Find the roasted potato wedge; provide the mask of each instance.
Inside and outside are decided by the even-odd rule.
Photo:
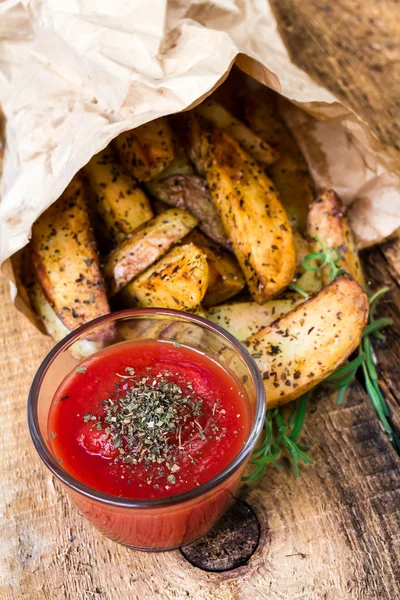
[[[275,163],[267,167],[267,172],[278,192],[283,205],[289,216],[293,231],[299,230],[305,235],[308,206],[315,197],[314,184],[309,172],[307,163],[296,141],[287,128],[280,116],[277,103],[278,95],[271,90],[264,88],[255,93],[247,94],[244,99],[246,121],[254,132],[278,151],[279,157]]]
[[[308,235],[312,241],[312,251],[317,252],[321,251],[321,246],[316,238],[319,238],[325,246],[338,250],[343,258],[337,263],[361,285],[365,287],[365,281],[353,236],[350,226],[344,214],[343,206],[339,197],[333,190],[328,190],[314,200],[310,207],[308,215],[307,226]],[[322,272],[322,278],[325,285],[331,280],[329,273],[329,267],[325,267]]]
[[[113,296],[137,276],[151,265],[170,249],[172,245],[176,243],[191,231],[197,224],[197,219],[188,212],[178,209],[170,209],[158,215],[127,239],[109,255],[104,267],[104,274],[110,296]]]
[[[230,243],[217,210],[212,200],[208,190],[206,181],[202,178],[195,175],[175,175],[160,180],[155,184],[164,190],[164,200],[167,204],[181,208],[186,210],[195,216],[199,219],[199,228],[211,239],[218,244],[228,247]]]
[[[235,257],[225,249],[215,244],[199,231],[194,229],[183,239],[183,243],[193,243],[204,252],[207,258],[209,270],[209,279],[207,292],[201,304],[206,307],[215,305],[225,301],[239,293],[246,286],[245,278]]]
[[[33,263],[37,279],[41,285],[45,295],[56,314],[68,329],[72,330],[97,317],[109,313],[109,307],[102,275],[100,269],[96,243],[94,239],[84,195],[84,187],[80,177],[75,177],[60,198],[41,215],[33,225],[30,246]]]
[[[269,165],[275,162],[279,157],[279,153],[268,142],[257,135],[242,122],[232,115],[229,111],[216,101],[209,98],[194,109],[195,112],[212,123],[215,126],[229,134],[233,138],[251,155],[260,163],[264,165]]]
[[[240,145],[223,131],[207,126],[207,122],[195,114],[188,121],[188,138],[191,157],[199,170],[203,169],[214,202],[219,212],[222,222],[231,242],[233,250],[243,271],[250,291],[254,300],[261,304],[278,295],[292,280],[295,269],[295,253],[293,237],[287,215],[270,180],[256,162],[242,149]]]
[[[34,282],[28,291],[31,304],[36,314],[43,325],[47,333],[57,342],[61,340],[71,332],[57,316],[44,294],[43,290],[38,282]],[[105,343],[100,339],[96,340],[82,339],[74,343],[70,350],[72,354],[75,358],[83,358],[89,356],[103,347]],[[111,328],[107,333],[107,337],[113,333]]]
[[[113,246],[120,243],[131,233],[143,224],[152,218],[153,214],[152,208],[147,197],[134,180],[117,161],[112,150],[107,148],[93,157],[83,170],[92,194],[92,203],[96,216],[100,223],[102,235],[108,239]]]
[[[13,268],[15,271],[18,291],[26,305],[32,310],[37,320],[37,324],[43,332],[52,337],[55,342],[58,342],[71,332],[57,316],[46,297],[40,284],[37,280],[28,246],[12,257]],[[71,348],[73,356],[79,359],[90,355],[103,347],[103,334],[97,341],[83,339],[75,342]],[[110,334],[114,333],[111,328]]]
[[[308,294],[314,294],[321,290],[323,285],[321,273],[320,271],[313,271],[307,270],[303,267],[302,262],[305,257],[306,256],[314,251],[312,244],[307,240],[297,231],[294,234],[294,239],[296,254],[296,266],[294,280],[293,282],[302,290]]]
[[[184,150],[178,149],[172,163],[163,171],[158,180],[147,182],[146,187],[152,197],[169,205],[186,210],[199,219],[199,228],[213,241],[223,246],[229,246],[229,241],[216,208],[211,198],[204,179],[194,174],[193,168]]]
[[[172,134],[166,118],[159,118],[134,129],[123,133],[116,137],[112,143],[118,155],[119,159],[129,173],[139,181],[144,182],[156,178],[172,161],[174,157],[174,147]]]
[[[245,340],[253,334],[265,327],[297,306],[305,300],[301,296],[297,294],[284,299],[272,300],[261,306],[255,302],[243,302],[227,304],[212,307],[207,310],[207,318],[217,324],[224,328],[233,335],[240,341]]]
[[[301,304],[273,323],[253,335],[243,342],[254,358],[263,375],[268,409],[284,404],[300,396],[334,372],[358,346],[368,318],[369,306],[368,298],[360,285],[348,276],[340,276],[309,300]]]
[[[193,244],[187,244],[172,249],[162,258],[134,280],[121,293],[121,298],[123,303],[128,306],[157,307],[169,308],[188,311],[198,306],[206,293],[208,282],[208,267],[206,255]]]
[[[176,141],[174,148],[174,157],[171,163],[161,172],[157,178],[144,184],[152,190],[152,186],[157,180],[165,178],[174,175],[189,175],[194,174],[193,167],[186,153],[180,143]],[[153,195],[157,196],[157,194],[153,194]]]

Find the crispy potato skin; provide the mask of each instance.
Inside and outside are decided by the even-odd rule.
[[[285,125],[279,113],[277,103],[278,95],[271,90],[265,88],[254,93],[245,95],[244,102],[246,121],[254,132],[279,152],[279,158],[275,163],[267,167],[267,172],[278,192],[282,203],[290,216],[291,226],[294,231],[299,230],[305,235],[308,206],[315,197],[314,184],[309,172],[307,163],[297,143]]]
[[[202,302],[204,307],[212,306],[225,301],[239,293],[245,286],[245,278],[235,257],[223,248],[215,244],[198,230],[194,229],[183,239],[183,243],[193,243],[204,252],[207,258],[209,270],[209,279],[207,291]]]
[[[229,304],[223,304],[209,308],[205,316],[210,320],[224,328],[233,335],[240,341],[246,340],[249,337],[264,327],[269,325],[278,318],[282,316],[303,302],[305,300],[299,295],[294,295],[290,297],[282,299],[272,300],[263,305],[259,305],[254,302],[241,302]]]
[[[139,276],[122,291],[122,301],[129,306],[156,307],[169,308],[188,311],[198,307],[206,292],[208,283],[208,267],[206,255],[192,243],[174,248],[166,255]]]
[[[206,182],[203,178],[193,174],[189,175],[178,174],[162,178],[155,182],[150,182],[147,187],[152,195],[170,205],[187,210],[199,219],[199,228],[210,238],[216,243],[226,247],[229,246],[229,240],[224,228],[217,209],[212,200]]]
[[[174,147],[172,134],[166,118],[159,118],[130,131],[124,132],[114,139],[112,143],[118,155],[121,162],[130,174],[138,180],[143,182],[157,178],[162,171],[171,163],[174,157]]]
[[[216,127],[223,130],[233,138],[250,154],[260,163],[264,165],[269,165],[277,161],[279,157],[279,152],[274,148],[264,139],[260,137],[234,116],[224,107],[214,100],[209,98],[194,109],[195,112],[212,123]]]
[[[110,147],[94,156],[84,168],[84,172],[90,189],[92,193],[92,204],[101,225],[101,230],[113,245],[120,243],[131,233],[153,217],[153,212],[149,201],[147,197],[134,180],[117,161]]]
[[[197,219],[188,212],[178,209],[169,209],[155,217],[123,242],[120,246],[111,253],[104,267],[104,273],[109,294],[114,295],[169,250],[173,244],[177,243],[181,239],[192,229],[197,225]]]
[[[317,236],[327,247],[336,249],[341,252],[342,258],[338,264],[362,286],[366,285],[361,265],[355,245],[353,235],[347,219],[344,214],[343,206],[341,201],[337,194],[332,190],[328,190],[314,200],[310,207],[308,215],[307,226],[308,235],[312,241],[313,252],[320,252],[321,246],[315,238]],[[322,273],[322,278],[325,285],[330,281],[329,268],[325,268]]]
[[[211,194],[242,270],[253,298],[257,303],[262,304],[278,294],[292,281],[295,268],[295,253],[293,237],[286,213],[271,182],[260,167],[241,147],[238,143],[221,130],[208,127],[206,122],[199,117],[193,116],[188,120],[190,154],[198,169],[204,172]]]
[[[368,318],[369,306],[368,298],[360,285],[348,276],[340,276],[323,289],[315,296],[297,307],[273,323],[247,339],[244,344],[253,356],[263,375],[268,409],[287,403],[303,394],[334,372],[357,347]]]
[[[81,178],[75,177],[61,197],[40,216],[33,226],[30,247],[36,276],[41,285],[45,295],[56,314],[68,329],[72,330],[95,318],[110,312],[103,279],[100,269],[96,244],[93,234],[84,195],[84,188]]]

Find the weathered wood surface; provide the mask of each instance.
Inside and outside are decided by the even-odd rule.
[[[400,124],[398,118],[400,107],[399,85],[400,77],[400,25],[398,0],[271,0],[278,18],[281,33],[294,62],[322,85],[326,87],[360,115],[370,126],[400,168]]]
[[[79,515],[37,457],[30,442],[26,426],[25,405],[29,384],[39,363],[52,344],[10,305],[7,282],[0,280],[0,392],[2,413],[0,443],[0,597],[5,600],[116,600],[298,600],[396,600],[400,595],[400,462],[382,432],[361,388],[356,383],[343,407],[337,407],[331,394],[322,389],[312,402],[303,440],[310,445],[315,466],[302,469],[302,477],[296,482],[290,472],[271,469],[256,489],[242,489],[242,496],[255,510],[263,526],[260,546],[248,565],[223,574],[207,573],[191,566],[178,551],[155,556],[132,552],[101,537]],[[398,3],[393,0],[344,0],[334,3],[315,0],[276,0],[284,32],[296,60],[366,117],[380,137],[396,153],[396,135],[394,82],[398,67]],[[400,242],[396,240],[364,253],[369,276],[376,286],[388,283],[394,289],[380,309],[395,318],[395,327],[388,332],[387,345],[380,344],[378,351],[383,380],[389,393],[395,421],[400,423],[400,380],[399,375],[400,329],[399,301]],[[369,44],[381,45],[379,51]]]

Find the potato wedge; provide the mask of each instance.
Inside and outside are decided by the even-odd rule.
[[[195,112],[212,123],[216,127],[223,130],[233,138],[252,156],[261,164],[266,165],[270,165],[279,159],[279,153],[268,142],[257,135],[242,122],[234,116],[225,108],[220,104],[214,100],[208,98],[194,109]]]
[[[309,300],[301,304],[273,323],[253,335],[243,342],[254,358],[263,375],[268,409],[287,403],[303,394],[334,372],[358,346],[368,318],[369,307],[368,298],[360,285],[348,276],[340,276]]]
[[[275,296],[291,282],[295,268],[295,251],[292,233],[286,213],[271,182],[254,160],[242,149],[240,145],[223,131],[208,126],[205,120],[195,114],[188,120],[188,138],[191,157],[199,170],[203,169],[214,202],[219,212],[222,222],[231,242],[233,250],[243,271],[250,291],[254,300],[261,304]]]
[[[16,275],[16,281],[19,293],[28,307],[32,310],[37,320],[37,325],[43,333],[49,334],[55,342],[60,341],[71,332],[57,316],[46,297],[41,286],[36,277],[31,257],[29,246],[25,248],[12,257],[13,268]],[[102,336],[96,341],[87,339],[83,339],[74,343],[70,351],[75,358],[80,358],[88,356],[100,349],[104,346],[104,336]],[[111,329],[109,333],[114,333]]]
[[[174,157],[174,149],[172,133],[168,124],[167,119],[163,117],[155,120],[129,131],[122,133],[113,140],[112,144],[116,151],[121,162],[130,174],[139,181],[148,181],[157,177],[172,161]]]
[[[296,141],[287,128],[280,116],[277,103],[278,95],[265,87],[254,93],[247,94],[244,99],[244,104],[246,120],[253,131],[262,139],[278,150],[279,158],[275,163],[267,167],[267,172],[278,192],[282,203],[288,214],[293,231],[299,230],[305,235],[308,206],[315,198],[315,193],[313,181],[310,175],[306,161]]]
[[[312,244],[301,235],[297,230],[294,234],[294,239],[296,254],[296,265],[295,274],[293,282],[297,286],[302,290],[308,294],[315,294],[323,287],[321,271],[314,271],[306,270],[302,265],[302,261],[306,256],[314,251]]]
[[[310,207],[308,215],[307,226],[308,235],[312,241],[312,252],[318,252],[322,249],[316,238],[317,237],[329,248],[333,248],[339,251],[342,257],[338,264],[360,284],[364,287],[366,285],[361,265],[355,245],[353,235],[347,219],[344,214],[343,206],[341,201],[337,194],[332,190],[328,190],[314,200]],[[322,272],[323,283],[326,285],[331,279],[329,275],[329,267],[325,267]]]
[[[121,292],[122,300],[127,306],[157,307],[170,308],[188,311],[198,306],[206,293],[208,281],[208,267],[206,255],[193,244],[187,244],[172,249],[162,258],[134,280]]]
[[[92,204],[101,226],[101,232],[114,246],[122,241],[131,233],[143,224],[152,218],[153,214],[152,208],[147,197],[134,180],[117,161],[111,149],[107,148],[92,158],[83,170],[92,194]]]
[[[38,282],[34,282],[29,289],[29,293],[31,304],[35,312],[46,331],[52,338],[56,342],[60,341],[71,332],[57,316],[44,294],[43,290]],[[104,347],[104,341],[101,339],[96,340],[88,339],[82,339],[75,342],[70,349],[70,351],[74,358],[83,358],[89,356]],[[107,332],[107,336],[113,333],[112,328]]]
[[[265,327],[297,306],[305,300],[297,294],[284,299],[271,300],[262,306],[254,302],[242,302],[227,304],[223,304],[209,308],[206,313],[208,319],[224,328],[233,335],[240,341],[245,340],[253,334]]]
[[[199,228],[211,239],[218,244],[225,247],[229,246],[229,240],[222,223],[221,219],[208,190],[206,181],[202,178],[195,175],[174,175],[157,181],[158,190],[162,189],[164,195],[160,194],[158,198],[162,197],[167,204],[181,208],[186,210],[195,216],[199,219]]]
[[[56,314],[68,329],[73,330],[87,322],[110,311],[102,275],[100,269],[96,243],[94,239],[84,195],[84,187],[80,177],[75,177],[61,197],[42,214],[33,225],[30,246],[34,268],[45,295]]]
[[[194,229],[183,239],[183,243],[193,243],[204,252],[207,258],[209,270],[209,279],[207,291],[202,302],[203,306],[208,307],[225,301],[239,293],[246,286],[245,278],[235,257],[225,249],[215,244],[198,230]]]
[[[158,177],[146,183],[146,187],[150,187],[151,189],[152,184],[161,179],[174,175],[190,175],[194,174],[194,170],[192,165],[184,149],[177,140],[174,147],[174,157],[171,163],[160,173]]]
[[[147,183],[146,188],[152,197],[169,205],[186,210],[199,219],[199,228],[215,242],[223,246],[229,245],[229,241],[216,208],[211,198],[204,179],[194,174],[193,168],[186,154],[182,149],[178,149],[172,163],[163,171],[158,179]]]
[[[178,209],[169,209],[155,217],[144,226],[129,237],[117,248],[110,254],[104,267],[104,274],[110,296],[113,296],[137,276],[151,265],[170,249],[172,245],[176,243],[191,231],[197,224],[197,219],[188,212]]]

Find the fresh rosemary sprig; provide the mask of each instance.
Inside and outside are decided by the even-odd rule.
[[[385,340],[381,329],[392,324],[392,320],[387,318],[374,319],[374,311],[377,301],[390,289],[386,287],[379,290],[369,297],[369,319],[355,358],[345,364],[323,382],[338,388],[337,402],[338,406],[343,403],[347,390],[361,368],[364,378],[366,391],[373,407],[385,431],[396,450],[400,453],[400,439],[390,425],[388,407],[379,385],[378,378],[375,366],[376,360],[373,350],[371,338]],[[310,464],[312,460],[306,453],[308,448],[297,443],[298,438],[304,424],[306,411],[307,399],[307,394],[291,404],[295,405],[288,423],[286,423],[281,409],[277,408],[267,412],[264,427],[264,436],[261,444],[253,454],[250,464],[254,467],[253,471],[242,480],[252,484],[262,476],[267,465],[271,463],[280,468],[283,466],[279,461],[283,450],[287,450],[292,461],[295,477],[299,475],[299,461]],[[313,252],[304,257],[302,265],[305,270],[316,271],[329,267],[329,275],[331,280],[346,272],[339,264],[342,258],[340,250],[327,247],[320,239],[315,237],[321,248],[321,252]],[[288,287],[308,300],[309,295],[295,284]]]
[[[313,463],[311,459],[306,453],[309,447],[301,445],[297,442],[300,433],[304,424],[305,419],[308,395],[306,394],[293,403],[293,409],[288,421],[286,421],[280,408],[276,408],[267,412],[264,425],[263,436],[262,442],[253,454],[250,465],[254,467],[250,474],[244,477],[242,481],[253,484],[262,476],[267,465],[270,463],[281,469],[283,466],[279,461],[282,455],[283,450],[287,451],[291,459],[296,477],[299,475],[299,461],[309,464]]]

